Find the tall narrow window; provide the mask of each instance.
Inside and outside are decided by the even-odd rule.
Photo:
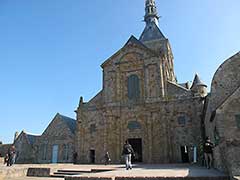
[[[63,160],[68,160],[69,159],[68,155],[69,149],[69,145],[68,144],[64,144],[63,147]]]
[[[41,148],[42,154],[42,160],[47,160],[47,144],[42,144]]]
[[[236,114],[235,117],[237,127],[240,129],[240,114]]]
[[[130,75],[128,78],[128,98],[131,100],[135,100],[139,99],[140,95],[140,90],[139,79],[137,75]]]

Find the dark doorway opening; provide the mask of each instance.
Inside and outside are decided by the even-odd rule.
[[[189,163],[189,150],[187,146],[181,146],[181,150],[182,162],[185,163]]]
[[[132,158],[132,162],[142,162],[142,139],[140,138],[131,138],[133,139],[128,139],[129,143],[129,145],[130,143],[134,151],[135,157]]]
[[[94,165],[95,161],[95,150],[90,150],[90,163],[93,163]]]

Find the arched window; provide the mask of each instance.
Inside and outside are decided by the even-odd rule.
[[[128,98],[131,100],[135,100],[139,99],[140,95],[140,90],[139,79],[137,75],[130,75],[128,78]]]

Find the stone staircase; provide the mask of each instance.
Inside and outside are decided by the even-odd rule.
[[[105,172],[109,171],[113,171],[115,169],[94,169],[78,170],[69,170],[62,169],[58,170],[49,176],[59,178],[63,178],[67,176],[79,175],[93,173]]]

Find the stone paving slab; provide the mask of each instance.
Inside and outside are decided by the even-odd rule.
[[[95,173],[83,173],[82,176],[87,176],[96,177],[100,176],[109,177],[121,176],[122,177],[131,177],[137,176],[150,177],[154,176],[169,177],[184,177],[188,176],[193,177],[202,177],[200,176],[207,177],[212,177],[225,176],[225,174],[218,171],[214,169],[206,169],[206,168],[193,165],[194,166],[183,164],[177,164],[173,165],[135,165],[132,170],[125,170],[124,165],[120,165],[116,167],[116,170],[112,171],[103,172]]]
[[[62,164],[35,164],[27,165],[15,165],[11,167],[7,167],[0,164],[0,175],[4,176],[6,180],[21,180],[26,179],[26,180],[30,179],[35,180],[52,180],[52,178],[45,178],[25,177],[28,168],[32,167],[41,168],[50,168],[52,173],[58,170],[72,170],[90,172],[91,169],[115,169],[112,171],[101,172],[95,173],[81,173],[81,175],[73,176],[68,177],[90,177],[94,178],[100,177],[105,178],[103,177],[110,178],[108,177],[114,178],[119,177],[123,178],[128,177],[144,177],[147,179],[151,179],[145,177],[211,177],[222,177],[226,175],[216,170],[212,169],[208,169],[194,165],[184,164],[159,165],[148,165],[144,164],[134,165],[132,170],[126,170],[124,165],[84,165]],[[54,178],[54,180],[63,180],[63,178]]]

